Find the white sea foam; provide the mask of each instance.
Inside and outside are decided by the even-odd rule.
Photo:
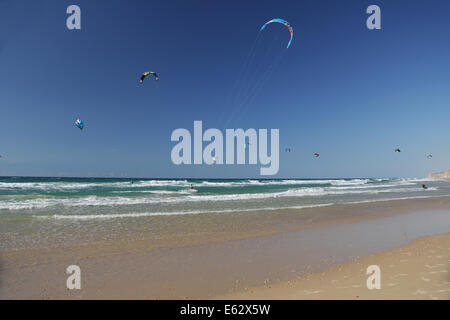
[[[156,204],[167,204],[197,202],[215,202],[238,201],[246,201],[272,199],[290,197],[312,197],[325,196],[367,194],[372,195],[382,193],[399,193],[418,192],[423,191],[422,188],[414,188],[410,187],[406,188],[393,185],[395,186],[376,188],[367,188],[364,186],[359,188],[351,187],[310,187],[290,189],[284,191],[257,193],[214,194],[200,194],[192,195],[184,189],[181,193],[177,191],[177,196],[170,196],[171,192],[159,191],[161,194],[146,196],[134,197],[116,196],[118,197],[106,196],[107,197],[93,196],[64,198],[50,197],[22,200],[10,200],[0,201],[0,210],[15,210],[38,209],[53,206],[75,207],[94,206],[121,206],[125,205]],[[438,189],[429,187],[428,191],[434,191]]]
[[[108,182],[0,182],[0,190],[3,189],[44,190],[71,190],[91,188],[104,188],[108,187],[115,188],[152,187],[177,186],[188,186],[189,184],[187,180],[143,180],[133,181],[132,185],[130,181]]]
[[[92,188],[114,188],[137,189],[157,187],[188,187],[192,182],[185,180],[136,180],[130,179],[129,181],[101,182],[96,181],[90,182],[65,182],[61,181],[43,182],[0,182],[0,190],[12,190],[17,189],[21,190],[64,191],[80,190]],[[264,186],[271,185],[275,186],[306,185],[323,185],[330,184],[334,186],[343,186],[376,185],[376,182],[387,181],[391,184],[407,185],[407,184],[431,181],[446,181],[442,179],[413,178],[411,179],[386,179],[381,178],[377,179],[310,179],[306,180],[296,179],[274,180],[260,180],[224,181],[202,181],[194,184],[197,187],[223,187],[256,186]]]
[[[421,199],[445,197],[450,197],[450,195],[445,195],[441,196],[420,196],[402,197],[381,199],[377,199],[358,201],[354,201],[334,203],[315,204],[299,206],[291,206],[252,208],[240,208],[224,210],[202,210],[163,212],[124,213],[120,214],[97,214],[75,215],[70,214],[66,215],[38,216],[36,215],[32,217],[42,219],[73,220],[86,220],[105,219],[128,218],[135,218],[155,216],[189,215],[194,214],[223,213],[252,212],[276,211],[279,210],[295,210],[311,208],[327,207],[335,205],[341,205],[358,204],[382,202],[416,199]]]
[[[69,219],[74,220],[107,219],[122,218],[134,218],[138,217],[159,216],[182,215],[196,214],[215,213],[224,213],[247,212],[252,212],[271,211],[293,209],[303,209],[310,208],[325,207],[334,205],[334,203],[328,203],[324,204],[318,204],[299,206],[275,207],[262,208],[240,209],[216,210],[199,210],[185,211],[163,212],[156,212],[134,213],[115,214],[73,215],[63,215],[41,216],[33,216],[41,219],[46,219],[50,218],[55,219],[65,220]]]

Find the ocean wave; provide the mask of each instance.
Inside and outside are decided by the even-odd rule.
[[[60,198],[52,197],[16,201],[12,200],[0,201],[0,210],[17,210],[38,209],[53,206],[75,207],[98,206],[116,206],[131,205],[154,204],[167,204],[197,202],[216,202],[239,201],[245,201],[271,199],[290,197],[311,197],[341,195],[392,193],[419,192],[424,190],[421,188],[409,188],[394,187],[378,189],[374,188],[358,188],[354,189],[346,188],[324,187],[306,187],[274,192],[221,194],[197,194],[193,195],[185,190],[185,194],[170,197],[171,193],[167,193],[168,196],[133,197],[107,196],[103,197],[94,195],[83,197]],[[429,188],[429,191],[438,190],[435,188]]]
[[[108,187],[115,188],[152,187],[179,186],[189,186],[188,180],[137,180],[137,181],[130,179],[130,181],[110,182],[0,182],[0,189],[11,190],[11,189],[34,190],[41,190],[45,191],[52,190],[72,190],[92,188],[104,188]],[[132,180],[134,184],[130,184]]]
[[[4,190],[9,191],[14,190],[51,192],[52,191],[73,191],[100,188],[108,188],[127,189],[131,191],[135,189],[155,188],[164,187],[176,187],[180,188],[187,187],[192,183],[197,187],[231,187],[266,186],[324,185],[339,186],[353,186],[374,185],[382,183],[405,185],[412,183],[416,183],[430,181],[442,181],[438,179],[417,178],[407,179],[392,179],[384,178],[370,179],[294,179],[272,180],[261,180],[255,179],[241,180],[219,181],[210,180],[200,181],[179,180],[175,179],[155,180],[135,180],[131,179],[127,181],[81,182],[67,182],[61,181],[39,182],[0,182],[0,190]]]
[[[129,218],[135,218],[157,216],[189,215],[194,214],[223,213],[254,212],[274,211],[281,210],[297,210],[313,208],[327,207],[337,205],[344,205],[359,204],[383,202],[417,199],[437,198],[442,197],[449,197],[450,195],[440,195],[438,196],[420,196],[402,197],[356,201],[338,202],[334,202],[321,204],[317,204],[294,206],[266,207],[254,208],[242,208],[219,210],[202,210],[180,211],[154,212],[132,213],[110,214],[101,214],[71,215],[72,214],[64,215],[57,214],[49,216],[35,215],[32,217],[40,219],[73,220],[87,220],[106,219]]]
[[[71,219],[74,220],[107,219],[122,218],[135,218],[140,217],[159,216],[182,215],[196,214],[217,213],[225,213],[248,212],[273,211],[279,210],[296,209],[316,208],[321,207],[325,207],[334,205],[334,203],[327,203],[323,204],[316,204],[300,206],[275,207],[259,208],[239,209],[217,210],[199,210],[185,211],[163,212],[156,212],[134,213],[114,214],[74,215],[61,215],[43,216],[35,215],[32,217],[43,219],[50,219],[48,218],[63,220]]]
[[[143,194],[147,194],[166,195],[182,195],[193,194],[188,190],[190,189],[185,189],[176,191],[162,190],[129,190],[113,191],[110,193],[119,194],[127,194],[132,193]]]
[[[54,189],[79,189],[101,187],[124,187],[128,188],[137,187],[155,187],[178,186],[188,186],[193,183],[198,186],[221,187],[267,185],[291,185],[314,184],[352,185],[357,184],[364,184],[376,179],[295,179],[273,180],[255,180],[255,179],[236,181],[206,181],[197,182],[185,180],[134,180],[130,179],[129,181],[103,182],[66,182],[62,181],[42,182],[0,182],[0,189],[39,189],[43,190]]]

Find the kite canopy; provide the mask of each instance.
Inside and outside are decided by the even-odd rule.
[[[293,29],[290,24],[286,21],[282,19],[278,18],[276,18],[267,22],[261,27],[260,31],[264,30],[268,24],[275,23],[280,23],[287,27],[289,31],[290,35],[290,39],[286,48],[289,48],[293,39]]]
[[[429,159],[431,159],[433,157],[430,153],[427,157]]]
[[[316,158],[320,156],[320,154],[318,153],[314,153],[314,155]]]
[[[148,71],[150,72],[145,72],[141,75],[140,82],[141,83],[143,83],[144,79],[149,75],[151,74],[152,75],[155,77],[155,81],[158,81],[159,79],[158,74],[157,76],[156,72]]]
[[[79,128],[81,130],[83,130],[84,126],[84,125],[81,119],[77,119],[75,122],[75,126]]]
[[[396,150],[395,148],[395,152],[401,152],[401,150],[397,148]]]

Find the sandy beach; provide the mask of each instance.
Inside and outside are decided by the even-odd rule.
[[[341,265],[336,266],[329,270],[318,273],[312,273],[289,281],[247,289],[214,298],[218,299],[281,299],[285,300],[298,299],[304,300],[315,299],[341,299],[345,300],[372,299],[421,299],[444,300],[450,299],[450,233],[422,237],[404,246],[375,254]],[[368,289],[366,283],[368,277],[367,272],[367,266],[378,265],[381,272],[381,289]]]
[[[383,299],[387,298],[410,299],[449,299],[449,280],[448,276],[450,245],[450,197],[387,201],[329,206],[316,208],[272,211],[265,213],[172,216],[169,224],[166,217],[153,217],[139,218],[139,225],[146,225],[148,219],[154,223],[167,223],[159,234],[140,238],[127,234],[116,234],[113,240],[94,241],[81,244],[54,243],[53,247],[4,250],[0,253],[0,299],[7,299],[248,299]],[[365,268],[373,263],[381,267],[382,290],[370,291],[365,287]],[[65,268],[75,264],[81,268],[82,290],[67,290]],[[189,232],[175,232],[183,226],[189,226]]]

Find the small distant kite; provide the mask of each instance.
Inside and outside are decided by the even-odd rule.
[[[289,153],[293,150],[291,148],[287,148],[286,147],[285,152],[289,152]]]
[[[278,18],[276,18],[267,22],[261,27],[260,31],[264,30],[268,24],[275,23],[280,23],[287,27],[289,31],[290,35],[290,39],[286,48],[289,48],[293,39],[293,29],[290,24],[286,21],[282,19]]]
[[[78,118],[75,122],[75,126],[79,128],[81,130],[83,130],[84,126],[84,124],[81,119]]]
[[[314,155],[317,159],[320,155],[319,153],[314,153]]]
[[[395,152],[401,153],[400,152],[402,151],[398,148],[394,150],[396,151]]]
[[[430,153],[427,157],[429,159],[431,159],[433,157]]]
[[[143,83],[144,79],[149,75],[153,75],[155,79],[155,81],[158,81],[159,79],[158,75],[154,72],[150,71],[151,72],[145,72],[141,75],[140,82],[141,83]]]

